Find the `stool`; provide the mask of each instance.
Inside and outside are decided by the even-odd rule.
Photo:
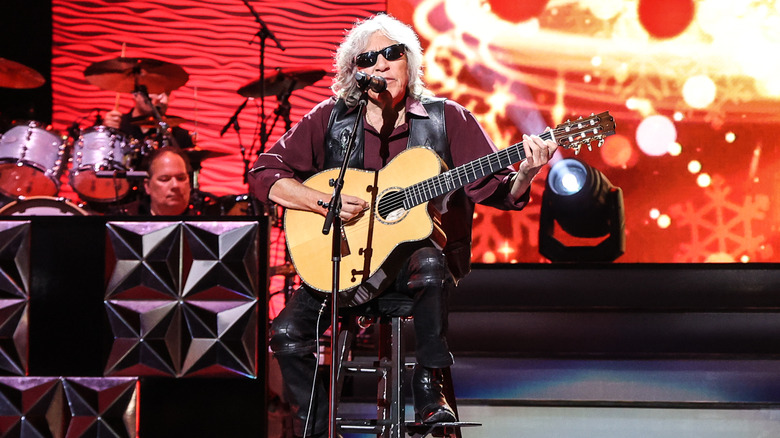
[[[406,317],[400,316],[380,316],[379,321],[378,361],[361,361],[347,360],[359,328],[358,320],[363,316],[352,316],[343,324],[340,332],[337,353],[340,358],[340,367],[338,371],[337,390],[340,395],[346,373],[378,373],[377,418],[373,419],[352,419],[336,418],[339,431],[345,433],[373,433],[382,438],[400,438],[406,435],[417,437],[433,436],[452,438],[461,438],[460,428],[466,426],[478,426],[482,424],[470,422],[456,422],[429,424],[405,421],[405,400],[404,373],[413,367],[414,363],[405,363],[405,355],[403,345],[403,323]],[[456,415],[458,415],[450,372],[444,369],[445,397]]]

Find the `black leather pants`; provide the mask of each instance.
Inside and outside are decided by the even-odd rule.
[[[417,362],[429,368],[445,368],[454,363],[446,339],[448,309],[447,299],[452,280],[443,254],[434,248],[425,247],[415,251],[404,265],[394,283],[379,298],[347,311],[370,315],[381,313],[388,308],[398,309],[398,302],[411,302],[415,333]],[[295,291],[283,310],[271,324],[270,345],[278,362],[283,380],[285,396],[293,412],[294,434],[302,436],[311,397],[312,381],[317,362],[315,354],[316,340],[330,326],[330,309],[322,306],[322,297],[304,287]],[[324,384],[325,379],[318,379],[315,388],[314,401],[306,435],[321,433],[328,430],[328,392]],[[323,309],[318,334],[316,328],[319,309]]]

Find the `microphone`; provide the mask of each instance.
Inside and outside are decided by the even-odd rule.
[[[365,91],[366,89],[370,89],[376,93],[380,93],[386,90],[387,84],[385,78],[378,76],[369,75],[365,73],[361,72],[357,72],[354,77],[357,82],[358,87],[361,91]]]

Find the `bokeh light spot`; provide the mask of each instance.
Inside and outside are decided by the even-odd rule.
[[[640,22],[644,28],[651,36],[661,39],[671,38],[679,35],[690,25],[693,19],[695,7],[693,0],[639,0],[638,7],[638,17]]]
[[[639,124],[636,133],[637,144],[644,153],[651,156],[660,156],[666,154],[669,150],[670,143],[676,142],[677,132],[673,122],[667,117],[660,115],[654,115],[646,118]]]
[[[688,105],[694,108],[701,109],[708,107],[714,100],[716,95],[716,87],[714,82],[708,76],[702,75],[699,75],[688,78],[685,82],[682,90],[683,98]]]
[[[660,212],[657,208],[653,208],[652,210],[651,208],[649,215],[651,219],[658,219],[660,216]]]
[[[488,3],[493,14],[508,22],[519,23],[535,17],[542,13],[547,6],[548,0],[527,0],[523,1],[509,0],[489,0]]]
[[[627,168],[636,164],[638,160],[637,154],[634,150],[629,139],[623,135],[617,134],[607,138],[600,149],[600,154],[603,161],[609,166],[619,168]]]

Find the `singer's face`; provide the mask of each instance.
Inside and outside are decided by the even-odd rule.
[[[145,180],[144,187],[151,200],[151,212],[156,215],[180,215],[185,211],[189,203],[191,189],[189,175],[183,158],[175,153],[165,152],[154,160],[149,169],[149,178]]]
[[[399,104],[405,97],[409,80],[406,55],[394,61],[389,61],[380,54],[377,58],[377,62],[373,66],[365,68],[358,68],[358,71],[372,75],[384,77],[387,82],[387,89],[384,93],[389,93],[392,97],[393,106]],[[392,40],[380,32],[376,32],[371,37],[368,44],[363,51],[376,51],[398,43]],[[369,90],[369,97],[374,100],[378,100],[378,94]]]

